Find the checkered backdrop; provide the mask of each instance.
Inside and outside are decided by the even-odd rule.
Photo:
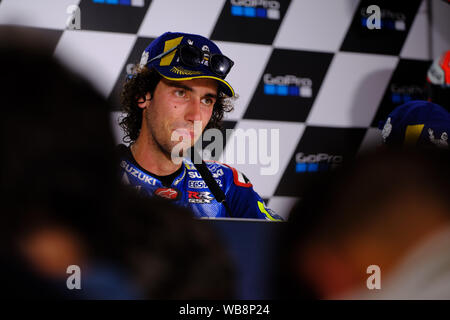
[[[113,106],[112,119],[119,143],[123,134],[117,124],[119,105],[118,98],[123,81],[132,63],[138,62],[142,51],[154,38],[167,31],[177,31],[200,34],[215,40],[225,55],[235,60],[235,65],[227,78],[239,95],[234,111],[227,116],[224,127],[230,129],[279,129],[279,169],[276,175],[260,175],[261,164],[233,164],[247,175],[260,195],[267,200],[270,207],[285,217],[306,186],[319,172],[329,170],[370,146],[380,143],[380,134],[376,126],[395,106],[412,99],[423,98],[425,75],[431,60],[450,48],[450,5],[440,0],[381,1],[377,0],[92,0],[1,0],[0,5],[0,23],[30,27],[42,39],[54,46],[54,55],[91,81]],[[366,8],[374,3],[381,8],[381,30],[369,30],[366,26]],[[71,30],[66,27],[71,5],[80,7],[80,30]],[[250,152],[248,147],[235,153]]]

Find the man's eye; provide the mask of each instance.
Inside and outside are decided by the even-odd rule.
[[[214,103],[213,99],[209,98],[203,98],[201,101],[202,103],[209,106],[210,105],[214,104]]]
[[[176,96],[179,97],[185,97],[186,93],[185,90],[176,90],[175,93]]]

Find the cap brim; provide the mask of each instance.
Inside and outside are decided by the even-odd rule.
[[[155,67],[155,69],[160,75],[166,79],[175,81],[192,80],[192,79],[207,78],[213,79],[219,81],[219,85],[221,86],[222,92],[228,96],[229,97],[234,97],[235,95],[234,89],[231,86],[228,82],[218,77],[208,75],[186,76],[175,77],[171,74],[170,76],[165,74],[164,71],[157,67]]]

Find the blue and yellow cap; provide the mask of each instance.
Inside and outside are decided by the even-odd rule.
[[[174,32],[166,32],[151,42],[149,46],[143,52],[140,63],[141,67],[147,66],[149,69],[153,68],[157,70],[160,75],[167,79],[176,81],[196,79],[197,78],[209,78],[217,80],[223,93],[230,97],[235,95],[234,91],[230,84],[222,78],[215,74],[208,66],[208,56],[214,54],[222,54],[218,46],[208,39],[200,35]],[[203,63],[193,67],[183,65],[178,57],[178,50],[175,50],[159,59],[150,62],[153,58],[178,46],[185,44],[192,45],[202,50],[205,54]]]
[[[417,101],[411,101],[395,108],[388,116],[387,120],[379,123],[379,129],[382,129],[382,136],[385,144],[392,146],[434,146],[446,149],[450,148],[449,147],[448,135],[450,134],[450,113],[442,107],[436,104],[426,101],[415,100]]]

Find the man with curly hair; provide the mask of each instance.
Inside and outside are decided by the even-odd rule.
[[[122,180],[149,196],[158,196],[172,200],[177,204],[189,208],[198,217],[215,218],[220,217],[255,218],[275,221],[282,219],[266,207],[263,200],[253,189],[252,185],[246,177],[235,169],[224,164],[212,161],[194,163],[183,157],[185,151],[193,146],[205,129],[218,127],[225,113],[233,110],[229,99],[235,96],[234,90],[225,78],[233,65],[233,61],[224,55],[214,43],[203,36],[192,34],[167,32],[156,39],[144,50],[140,63],[126,82],[122,94],[122,103],[125,116],[120,123],[125,132],[124,142],[130,142],[129,146],[119,145],[121,159],[120,163]]]

